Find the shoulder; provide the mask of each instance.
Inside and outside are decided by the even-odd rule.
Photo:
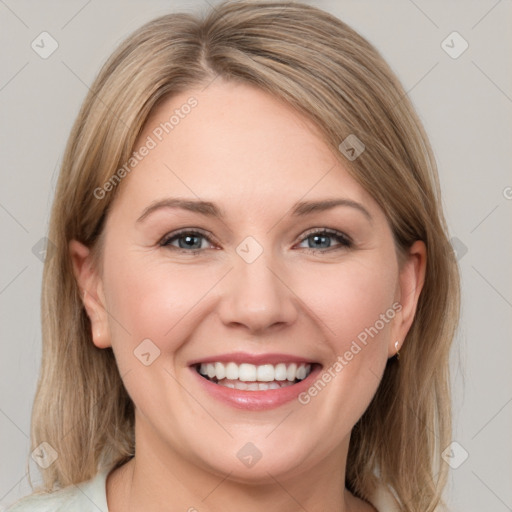
[[[403,510],[398,503],[394,492],[384,484],[380,483],[377,487],[368,501],[371,503],[378,512],[399,512]],[[447,510],[442,504],[435,507],[434,512],[446,512]]]
[[[5,512],[108,512],[105,483],[108,469],[101,471],[91,480],[78,484],[69,486],[59,490],[49,493],[34,493],[19,500],[10,506]]]
[[[68,509],[70,505],[75,504],[77,496],[78,488],[74,487],[60,490],[50,493],[36,493],[21,499],[16,502],[7,509],[7,512],[55,512]]]
[[[375,490],[369,501],[375,508],[379,512],[399,512],[400,510],[399,506],[392,493],[385,485],[379,484]]]

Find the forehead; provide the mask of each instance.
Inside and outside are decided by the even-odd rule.
[[[251,85],[223,81],[219,79],[204,89],[192,89],[166,100],[150,116],[135,146],[136,151],[145,146],[149,148],[124,181],[119,193],[133,205],[169,195],[209,199],[221,203],[227,199],[234,205],[246,208],[250,204],[259,209],[288,201],[295,202],[306,196],[311,199],[342,194],[356,200],[368,200],[369,196],[349,174],[324,141],[320,132],[311,121],[277,98]]]

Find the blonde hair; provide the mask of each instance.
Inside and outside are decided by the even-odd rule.
[[[32,448],[47,441],[59,456],[42,474],[45,491],[91,479],[103,466],[124,464],[134,453],[134,406],[125,389],[111,349],[100,350],[93,345],[89,323],[73,273],[68,248],[71,238],[96,249],[109,208],[116,195],[116,187],[99,200],[95,194],[130,157],[148,116],[164,99],[197,86],[206,86],[217,78],[255,85],[287,103],[316,123],[330,148],[357,181],[374,197],[388,218],[399,251],[404,252],[415,240],[423,240],[427,248],[426,277],[413,324],[403,345],[399,362],[391,357],[373,401],[353,429],[350,443],[345,486],[361,499],[369,499],[379,481],[392,489],[403,511],[431,512],[440,502],[448,471],[439,454],[451,441],[451,403],[449,381],[449,354],[459,315],[459,279],[457,265],[447,239],[435,161],[426,134],[402,86],[376,49],[342,21],[319,9],[297,2],[225,1],[202,17],[183,13],[166,15],[145,24],[120,45],[102,68],[82,106],[66,148],[52,210],[49,237],[56,247],[53,256],[45,261],[42,300],[43,351],[42,364],[33,411],[31,434]],[[351,162],[337,148],[351,134],[365,144],[365,152]]]

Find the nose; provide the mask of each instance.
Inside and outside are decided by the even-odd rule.
[[[219,317],[226,326],[242,326],[253,333],[260,333],[271,328],[293,324],[298,317],[298,301],[290,286],[286,284],[287,279],[282,270],[265,256],[265,252],[255,261],[248,263],[241,258],[236,257],[233,270],[229,272],[222,291],[222,296],[218,308]]]

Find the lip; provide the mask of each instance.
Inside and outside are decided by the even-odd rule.
[[[195,365],[190,366],[190,369],[200,385],[208,395],[221,402],[235,408],[252,411],[258,411],[274,409],[279,407],[298,398],[299,394],[308,389],[316,379],[322,368],[321,364],[314,364],[310,373],[306,378],[295,384],[278,389],[262,391],[253,391],[239,390],[216,384],[200,375],[196,369]],[[236,362],[230,353],[230,359],[219,359],[218,357],[211,359],[203,359],[197,363],[202,362],[212,362],[216,361],[223,362],[229,361]],[[298,358],[293,358],[289,362],[306,362],[308,361]],[[275,364],[266,361],[259,364]],[[253,362],[244,358],[244,362]],[[282,358],[278,362],[285,362]]]

